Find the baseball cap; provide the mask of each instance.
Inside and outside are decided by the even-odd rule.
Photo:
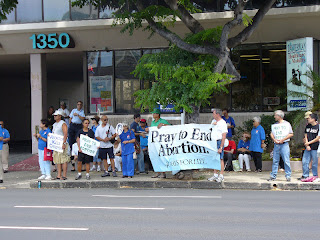
[[[155,109],[150,113],[157,114],[161,114],[160,109]]]
[[[141,119],[140,122],[145,123],[146,123],[146,119]]]
[[[313,113],[311,111],[307,111],[305,114],[305,117],[303,118],[307,118]]]
[[[64,116],[64,112],[60,109],[59,109],[55,111],[53,115],[55,116],[58,115]]]

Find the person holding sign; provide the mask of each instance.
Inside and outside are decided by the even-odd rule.
[[[289,142],[291,137],[293,137],[293,131],[290,123],[284,120],[284,111],[278,110],[274,112],[274,117],[277,122],[271,126],[271,133],[270,135],[274,143],[273,158],[272,172],[271,172],[269,181],[273,181],[276,179],[277,175],[280,158],[280,154],[284,162],[285,172],[285,176],[287,181],[291,181],[290,153]]]
[[[60,110],[56,110],[54,114],[54,118],[56,122],[53,125],[53,134],[57,134],[58,135],[63,136],[63,141],[62,148],[63,152],[53,151],[53,162],[57,165],[58,173],[56,179],[61,180],[59,179],[65,180],[67,179],[66,175],[67,171],[67,165],[70,160],[70,159],[68,155],[68,142],[67,144],[68,129],[66,124],[62,119],[62,117],[64,113]],[[61,178],[62,168],[63,170],[63,175]]]
[[[134,174],[134,165],[133,154],[135,151],[134,147],[135,139],[135,135],[133,131],[129,130],[129,126],[127,123],[123,123],[123,131],[119,136],[119,137],[121,141],[121,148],[122,164],[122,168],[123,178],[132,178]]]
[[[38,141],[38,152],[39,164],[42,175],[37,179],[41,180],[43,179],[47,180],[51,180],[51,165],[50,161],[44,161],[44,149],[46,148],[47,144],[47,138],[49,134],[51,131],[48,127],[48,123],[47,119],[42,119],[40,125],[41,130],[39,133],[35,133],[34,136]]]
[[[84,135],[89,137],[93,139],[95,138],[95,134],[94,133],[89,127],[90,122],[89,119],[84,119],[82,122],[83,128],[78,131],[77,136],[78,154],[78,162],[77,166],[78,170],[78,174],[75,180],[78,180],[82,178],[81,169],[82,171],[82,164],[85,164],[86,168],[86,179],[89,180],[90,180],[90,174],[89,176],[90,167],[90,163],[93,162],[93,157],[83,153],[81,148],[80,145],[80,135]]]

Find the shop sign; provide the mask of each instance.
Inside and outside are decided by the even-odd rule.
[[[29,38],[33,41],[32,42],[33,49],[50,49],[63,48],[61,49],[68,48],[74,48],[75,44],[73,38],[67,33],[61,33],[59,34],[55,33],[51,33],[49,34],[34,34]]]
[[[286,55],[287,61],[286,65],[287,71],[287,104],[288,102],[287,110],[290,111],[312,109],[312,101],[308,101],[308,96],[293,96],[288,93],[293,92],[306,94],[312,97],[313,95],[312,91],[308,91],[308,89],[304,86],[312,86],[312,81],[305,76],[305,74],[309,69],[309,68],[313,69],[313,38],[308,37],[299,39],[287,41],[286,49],[287,57]]]

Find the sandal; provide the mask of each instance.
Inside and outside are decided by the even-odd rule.
[[[53,172],[56,172],[57,171],[56,167],[54,170],[53,168]]]
[[[60,180],[62,179],[57,177],[55,178],[51,178],[54,180]]]
[[[64,180],[67,180],[67,177],[63,177],[60,179]]]

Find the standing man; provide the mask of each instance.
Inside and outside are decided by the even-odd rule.
[[[117,177],[116,170],[115,172],[114,152],[113,145],[110,141],[110,140],[115,139],[116,135],[115,129],[110,125],[107,123],[108,119],[109,118],[105,115],[101,117],[102,124],[97,127],[95,134],[96,139],[101,142],[100,143],[99,154],[99,158],[103,160],[104,167],[105,171],[101,176],[102,177],[111,176],[108,172],[108,166],[107,157],[108,155],[111,163],[111,164],[113,175],[113,177]]]
[[[291,137],[293,137],[293,131],[290,123],[284,120],[284,111],[278,110],[274,112],[274,116],[276,123],[271,126],[271,133],[270,135],[274,143],[273,158],[272,172],[271,172],[269,181],[273,181],[276,179],[277,175],[280,158],[280,154],[284,162],[286,180],[289,182],[291,181],[290,154],[289,142]]]
[[[10,140],[10,136],[9,132],[4,126],[4,121],[0,121],[0,125],[2,129],[3,138],[2,143],[3,144],[2,151],[2,164],[3,172],[6,173],[8,172],[8,166],[9,148],[9,144],[8,144]]]
[[[63,111],[64,115],[63,114],[64,120],[66,122],[68,129],[69,127],[69,120],[70,116],[69,118],[70,113],[68,109],[66,107],[66,103],[63,101],[60,102],[60,107],[61,108],[57,109]]]
[[[151,124],[151,127],[155,127],[155,125],[158,129],[162,127],[162,126],[171,125],[169,122],[164,119],[160,118],[161,112],[159,109],[154,109],[154,111],[150,113],[154,114],[153,115],[153,119],[154,119]],[[166,176],[165,172],[159,172],[157,173],[151,178],[166,178]]]
[[[252,157],[254,161],[256,169],[255,172],[262,172],[262,154],[266,145],[265,144],[265,138],[266,140],[265,132],[264,128],[261,125],[261,118],[259,117],[254,117],[253,120],[253,127],[251,133],[251,137],[249,149],[252,153]]]
[[[3,183],[3,173],[2,168],[3,170],[2,163],[2,151],[3,141],[2,143],[3,137],[3,133],[1,125],[0,126],[0,183]]]
[[[231,140],[234,133],[235,123],[234,119],[228,115],[229,111],[227,108],[225,108],[222,110],[222,114],[223,114],[222,118],[227,124],[228,130],[227,137],[230,141]]]
[[[222,118],[222,113],[221,109],[212,109],[213,117],[214,119],[211,124],[213,124],[217,126],[217,145],[218,153],[220,154],[220,158],[221,166],[220,175],[218,175],[218,170],[214,170],[214,175],[210,178],[207,180],[210,181],[222,182],[224,179],[223,172],[224,174],[224,153],[223,148],[224,150],[224,144],[228,131],[227,124]]]
[[[319,125],[317,122],[318,118],[317,114],[311,113],[313,114],[310,114],[308,118],[307,117],[308,124],[305,129],[305,136],[304,141],[306,149],[305,150],[303,155],[302,162],[303,174],[301,178],[301,181],[306,182],[313,182],[317,177],[318,179],[318,170],[317,172],[318,162],[317,152],[319,145],[319,138],[320,140],[319,131]],[[312,158],[312,170],[313,176],[309,178],[309,164]]]
[[[145,173],[144,156],[143,152],[140,145],[140,135],[141,137],[139,122],[140,124],[140,115],[139,113],[134,115],[134,120],[131,124],[129,129],[133,131],[140,148],[140,152],[138,153],[137,154],[137,159],[134,159],[134,169],[136,169],[138,164],[138,169],[140,173]],[[138,174],[137,172],[136,174]]]

